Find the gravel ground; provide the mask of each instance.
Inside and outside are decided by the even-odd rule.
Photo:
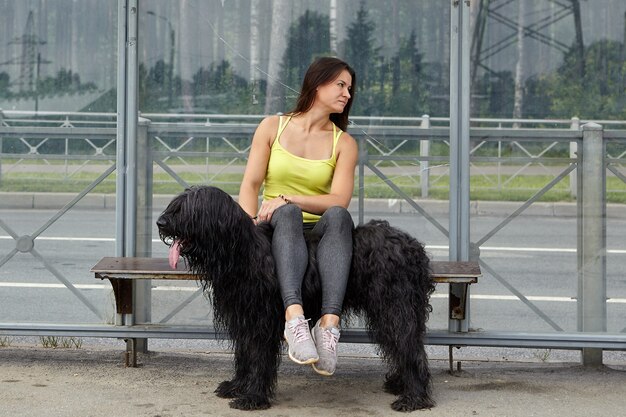
[[[230,377],[232,370],[232,357],[226,350],[164,349],[140,356],[140,367],[132,369],[123,367],[121,344],[117,348],[87,345],[77,349],[48,349],[26,345],[0,347],[0,416],[92,416],[96,417],[151,416],[385,416],[395,414],[388,406],[395,398],[381,390],[386,367],[375,355],[345,353],[341,355],[337,373],[331,378],[320,377],[308,367],[297,366],[285,358],[279,370],[277,392],[272,408],[264,411],[246,412],[230,409],[227,400],[218,398],[212,393],[218,383]],[[448,362],[433,351],[430,360],[437,406],[431,410],[415,412],[411,415],[441,416],[626,416],[626,356],[619,352],[600,369],[585,369],[575,362],[557,361],[534,352],[519,356],[499,357],[502,352],[488,351],[490,357],[472,358],[472,351],[465,351],[456,357],[462,359],[462,371],[451,375],[448,371]]]

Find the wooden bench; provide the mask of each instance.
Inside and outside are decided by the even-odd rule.
[[[179,262],[178,267],[175,271],[169,266],[167,258],[117,257],[104,257],[91,270],[97,279],[109,279],[113,289],[118,317],[116,323],[126,325],[134,325],[133,316],[133,281],[140,279],[165,280],[198,280],[198,276],[186,269],[184,262]],[[449,319],[464,320],[467,301],[468,285],[478,282],[478,278],[482,275],[478,262],[431,261],[431,276],[436,283],[458,284],[462,287],[461,296],[450,293],[449,308]],[[126,359],[126,366],[136,366],[136,339],[130,339],[127,346]]]

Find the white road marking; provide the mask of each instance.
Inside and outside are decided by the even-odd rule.
[[[481,253],[483,251],[506,252],[534,252],[557,253],[576,253],[576,248],[557,248],[535,247],[502,247],[480,246]],[[440,245],[426,245],[426,249],[435,250],[448,250],[448,246]],[[619,254],[626,254],[626,249],[608,249],[606,253]]]
[[[0,282],[0,288],[20,288],[43,289],[63,289],[67,288],[63,284],[49,283],[30,283],[8,282]],[[476,300],[509,301],[520,301],[516,296],[508,295],[499,295],[471,294],[469,299]],[[577,300],[571,297],[541,296],[526,296],[527,300],[542,302],[576,302]],[[199,287],[195,286],[153,286],[152,291],[168,291],[191,292],[198,291]],[[75,284],[74,286],[79,289],[93,290],[112,289],[108,284]],[[609,298],[606,303],[626,304],[626,298]],[[447,299],[449,294],[443,293],[433,293],[430,298],[437,299]]]
[[[0,282],[0,288],[21,288],[44,289],[64,289],[67,287],[63,284],[51,283],[31,283],[9,282]],[[200,287],[196,287],[188,286],[190,287],[178,286],[153,286],[152,289],[156,291],[191,291],[189,292],[197,291]],[[109,284],[74,284],[74,287],[78,289],[95,290],[108,289],[112,289]]]
[[[87,237],[89,238],[81,237],[52,237],[40,236],[36,238],[36,240],[47,241],[75,241],[80,242],[85,241],[90,242],[88,241],[99,242],[115,242],[115,238],[105,238]],[[0,236],[0,240],[13,240],[13,237],[9,236]],[[159,242],[161,240],[156,240]]]
[[[496,247],[492,246],[483,246],[479,248],[482,251],[519,252],[534,252],[557,253],[576,253],[576,248],[559,248],[537,247],[512,247],[500,246]],[[54,237],[40,236],[36,238],[36,240],[45,241],[64,241],[87,242],[91,241],[96,242],[115,242],[115,238],[104,238],[82,237]],[[430,250],[448,250],[448,245],[426,245],[426,248]],[[626,249],[608,249],[606,253],[617,254],[626,254]],[[4,235],[5,236],[0,236],[0,240],[13,240],[13,237]],[[160,239],[152,239],[152,243],[160,243]]]
[[[481,246],[480,248],[481,252],[523,252],[576,253],[576,248],[554,248],[532,247],[498,246]],[[115,238],[107,237],[62,237],[40,236],[36,240],[45,241],[87,242],[115,242]],[[433,250],[440,250],[447,251],[449,246],[443,245],[426,245],[426,249]],[[607,253],[618,254],[622,255],[626,253],[626,249],[607,249]],[[9,236],[0,236],[0,240],[13,240],[13,237]],[[160,243],[160,239],[152,239],[152,243]]]
[[[475,300],[513,301],[520,301],[517,296],[509,295],[497,295],[475,294],[471,294],[469,299]],[[574,303],[578,300],[572,297],[540,296],[525,296],[529,301],[548,302],[570,302]],[[608,298],[606,303],[626,304],[626,298]],[[431,295],[431,298],[437,298],[446,299],[448,298],[448,294],[436,293]]]

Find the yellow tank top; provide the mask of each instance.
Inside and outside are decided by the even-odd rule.
[[[269,200],[275,198],[280,194],[291,195],[320,195],[330,193],[331,185],[336,164],[336,147],[339,137],[344,132],[333,124],[333,145],[331,158],[322,160],[315,160],[307,159],[294,155],[281,146],[279,138],[292,117],[280,116],[277,134],[272,145],[264,185],[263,200]],[[303,211],[303,223],[317,222],[321,216]]]

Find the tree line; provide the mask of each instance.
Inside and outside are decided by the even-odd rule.
[[[382,12],[362,1],[342,28],[342,36],[338,36],[332,8],[342,4],[331,0],[329,12],[307,9],[293,21],[287,20],[287,9],[293,5],[287,0],[274,0],[271,11],[272,23],[289,22],[282,34],[283,47],[272,46],[269,55],[278,50],[282,55],[269,58],[276,67],[264,74],[254,73],[259,57],[250,56],[248,68],[222,52],[223,59],[212,60],[181,77],[180,63],[175,69],[174,53],[182,61],[180,45],[167,51],[172,55],[152,62],[140,59],[138,86],[141,112],[174,112],[260,114],[291,110],[305,70],[314,58],[324,55],[336,55],[350,63],[357,72],[357,95],[352,114],[375,116],[447,116],[449,107],[449,63],[444,59],[427,59],[429,54],[419,46],[418,39],[423,39],[424,29],[415,24],[408,28],[388,30],[380,27],[387,21],[371,14]],[[564,50],[561,63],[555,69],[525,78],[523,84],[517,85],[520,73],[515,69],[483,71],[473,78],[471,94],[471,117],[509,118],[516,113],[516,105],[521,108],[520,116],[526,118],[565,118],[624,119],[626,115],[626,72],[624,43],[603,38],[583,46],[581,39],[575,39]],[[53,75],[42,77],[37,83],[36,91],[14,91],[8,72],[0,72],[0,99],[101,90],[94,82],[83,82],[78,72],[62,68]],[[237,0],[243,11],[236,17],[243,22],[267,17],[268,10],[259,10],[258,1]],[[116,101],[114,88],[87,108],[91,111],[115,111]],[[266,42],[269,35],[254,35],[248,27],[241,37],[254,44]],[[402,10],[426,11],[423,6],[411,8],[398,0],[388,3],[395,13],[402,3]],[[150,24],[160,23],[165,30],[173,30],[162,16],[152,13]],[[218,9],[223,13],[215,16],[215,23],[222,21],[227,10]],[[250,46],[251,55],[259,48]],[[472,68],[478,60],[474,54]],[[521,91],[525,100],[518,100]],[[445,46],[445,39],[437,42]],[[414,22],[424,20],[413,17]]]
[[[425,62],[417,44],[417,36],[414,30],[400,39],[398,50],[387,58],[383,55],[375,37],[376,25],[362,3],[353,22],[346,29],[347,35],[341,46],[343,58],[353,66],[357,74],[357,95],[352,114],[370,116],[420,116],[424,114],[447,116],[449,107],[449,74],[445,63]],[[625,51],[623,42],[603,39],[582,47],[574,42],[564,55],[561,63],[555,70],[528,77],[523,84],[524,97],[522,114],[524,118],[555,118],[626,119],[626,66],[624,62]],[[225,60],[198,70],[188,82],[174,76],[174,96],[179,97],[186,82],[193,93],[195,112],[262,114],[266,102],[267,80],[248,81],[237,73],[230,63]],[[291,24],[281,65],[278,99],[273,108],[278,111],[287,111],[292,107],[306,68],[317,57],[331,54],[326,37],[318,35],[329,31],[329,16],[318,12],[308,10]],[[491,118],[510,118],[514,111],[515,99],[515,74],[513,70],[486,73],[474,81],[472,88],[472,117]],[[149,71],[142,70],[140,89],[144,111],[167,111],[167,80],[171,67],[159,60]]]

